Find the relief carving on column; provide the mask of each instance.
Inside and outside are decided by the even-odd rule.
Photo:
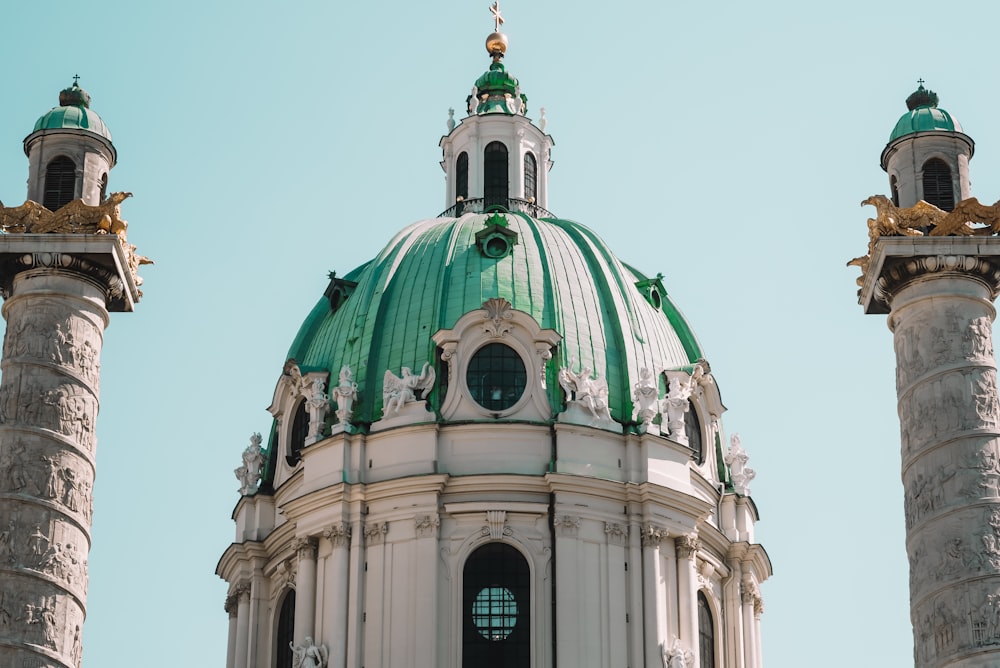
[[[89,465],[74,457],[59,453],[50,455],[28,456],[28,449],[21,440],[14,441],[10,449],[0,454],[0,484],[6,484],[6,489],[11,492],[32,495],[49,500],[61,506],[67,511],[78,513],[89,522],[92,512],[92,488]],[[0,543],[0,552],[4,549]]]
[[[235,592],[225,597],[224,606],[224,610],[230,618],[234,618],[237,616],[238,604],[238,596]]]
[[[365,543],[368,545],[374,545],[383,543],[388,532],[388,522],[373,522],[375,523],[366,524],[364,530]]]
[[[975,429],[996,430],[998,420],[998,402],[996,386],[996,372],[991,369],[974,369],[967,368],[947,372],[930,380],[921,382],[906,396],[900,399],[900,417],[904,462],[928,444],[936,442],[943,436],[953,432]]]
[[[626,525],[619,523],[605,522],[605,532],[608,544],[611,545],[626,546],[628,539],[628,528]]]
[[[87,569],[86,548],[78,546],[81,537],[78,531],[60,520],[35,524],[30,533],[20,543],[13,534],[16,525],[12,519],[9,526],[2,532],[8,534],[6,553],[7,563],[24,569],[49,576],[67,588],[85,592],[87,585]]]
[[[438,516],[426,515],[415,517],[415,529],[417,537],[421,538],[436,537],[440,523]]]
[[[556,534],[560,536],[573,537],[578,536],[579,529],[582,523],[581,518],[577,516],[561,515],[554,518],[554,523]]]
[[[58,600],[55,596],[35,598],[33,602],[25,602],[21,612],[15,621],[21,622],[25,639],[28,643],[55,650],[57,649],[56,641],[59,634],[56,615]]]
[[[344,522],[340,522],[332,525],[323,531],[323,537],[329,540],[333,547],[347,547],[350,545],[352,529],[348,523]]]
[[[641,530],[641,541],[642,547],[658,547],[662,541],[669,537],[667,530],[652,524],[645,524]]]

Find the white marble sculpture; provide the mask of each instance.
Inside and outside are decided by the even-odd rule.
[[[306,384],[302,392],[309,414],[309,431],[306,442],[314,442],[320,439],[325,421],[326,415],[330,407],[328,395],[324,391],[325,381],[318,377],[311,377]]]
[[[674,376],[669,379],[667,396],[662,400],[661,411],[667,418],[668,434],[671,439],[684,445],[689,444],[685,429],[686,415],[690,407],[689,399],[705,371],[699,364],[690,376],[683,378],[683,374]]]
[[[471,94],[468,99],[468,105],[467,109],[469,115],[473,115],[477,112],[479,101],[478,93],[478,89],[476,86],[472,86]]]
[[[584,366],[579,373],[574,373],[567,367],[560,368],[558,376],[560,384],[566,394],[567,404],[580,406],[592,415],[594,421],[611,421],[608,399],[608,389],[607,382],[603,379],[592,378],[592,371],[590,367]]]
[[[303,645],[296,645],[290,641],[289,645],[293,654],[293,659],[292,664],[293,668],[326,668],[329,652],[324,644],[316,645],[311,637],[306,636]]]
[[[672,644],[668,649],[663,642],[660,646],[664,668],[694,668],[694,656],[691,651],[683,649],[679,639],[675,637]]]
[[[734,433],[731,437],[730,447],[724,459],[725,463],[730,467],[730,475],[734,489],[737,493],[746,496],[750,494],[749,482],[756,476],[755,471],[747,466],[749,458],[747,453],[741,446],[739,435]]]
[[[634,406],[632,420],[637,421],[643,426],[648,428],[659,412],[658,387],[652,372],[649,368],[643,367],[640,371],[640,377],[638,382],[634,384],[633,398]]]
[[[414,375],[409,367],[402,367],[402,377],[398,377],[390,370],[386,370],[384,377],[383,390],[383,415],[397,414],[406,404],[418,401],[417,393],[421,393],[421,399],[425,398],[433,387],[436,378],[434,369],[426,361],[419,376]]]
[[[254,433],[250,438],[250,444],[244,451],[242,456],[243,462],[242,466],[234,470],[236,477],[242,485],[239,490],[242,495],[254,495],[258,490],[258,485],[261,475],[264,462],[264,457],[261,445],[262,438],[260,433]]]
[[[332,389],[333,397],[337,403],[338,407],[336,414],[341,423],[347,423],[350,419],[353,413],[353,405],[358,397],[357,384],[353,380],[353,373],[348,365],[344,365],[340,371],[339,378],[339,384]]]

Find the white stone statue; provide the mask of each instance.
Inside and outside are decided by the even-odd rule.
[[[684,445],[688,445],[688,439],[685,430],[686,415],[690,407],[689,399],[697,385],[704,372],[699,364],[686,380],[676,376],[669,380],[667,396],[662,401],[661,412],[667,416],[668,435],[673,440]]]
[[[324,644],[316,645],[313,641],[312,637],[306,637],[303,645],[296,645],[290,641],[289,645],[293,654],[293,660],[292,664],[293,668],[326,668],[328,657],[328,650]]]
[[[333,397],[337,403],[338,407],[336,414],[341,423],[347,423],[350,419],[353,413],[353,404],[358,398],[357,384],[353,380],[353,373],[348,365],[344,365],[340,371],[339,378],[339,383],[332,391]]]
[[[521,91],[519,83],[515,88],[515,92],[508,102],[510,110],[515,114],[522,115],[524,106]]]
[[[746,496],[750,494],[749,483],[755,476],[755,471],[747,466],[749,456],[741,446],[739,435],[734,433],[731,437],[730,447],[724,459],[725,463],[730,467],[730,475],[735,491],[739,494]]]
[[[391,413],[396,413],[407,404],[417,401],[417,392],[421,393],[421,399],[425,398],[433,387],[436,378],[434,369],[426,361],[419,376],[414,375],[409,367],[402,367],[402,377],[398,377],[389,370],[385,371],[383,387],[383,415],[387,416]]]
[[[262,438],[260,433],[253,433],[250,438],[250,444],[244,451],[242,456],[243,465],[233,471],[241,484],[239,492],[243,495],[251,495],[257,492],[264,462],[264,456],[261,446]]]
[[[468,114],[472,115],[476,114],[478,107],[479,101],[478,92],[478,88],[474,85],[472,88],[471,94],[468,99],[467,106]]]
[[[325,381],[318,377],[313,377],[308,381],[307,388],[303,388],[302,394],[306,401],[306,406],[309,412],[309,432],[307,439],[314,441],[320,438],[327,413],[330,407],[329,398],[324,391]]]
[[[540,130],[544,132],[546,128],[547,123],[546,112],[544,107],[539,108],[540,114],[538,125]]]
[[[659,412],[658,387],[652,372],[649,368],[643,367],[640,371],[639,381],[634,386],[633,397],[634,407],[632,420],[640,422],[643,426],[648,426]]]
[[[694,668],[694,656],[692,652],[682,648],[679,638],[675,637],[672,644],[668,649],[663,642],[660,646],[664,668]]]
[[[608,387],[605,379],[596,379],[592,377],[592,369],[584,366],[579,373],[572,373],[568,367],[561,367],[558,376],[561,386],[566,394],[567,403],[579,405],[591,413],[595,421],[601,420],[611,421],[608,399]]]

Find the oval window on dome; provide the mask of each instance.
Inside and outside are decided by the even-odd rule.
[[[475,402],[490,411],[504,411],[515,405],[523,395],[526,387],[527,376],[524,363],[520,356],[509,346],[498,343],[490,343],[478,350],[469,362],[466,379],[468,389]]]

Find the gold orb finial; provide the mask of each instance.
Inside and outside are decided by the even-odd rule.
[[[495,29],[486,39],[486,47],[489,54],[496,60],[503,57],[507,49],[508,44],[508,40],[507,36],[500,32],[500,27],[504,24],[504,20],[501,14],[499,0],[496,0],[489,9],[494,19]]]

